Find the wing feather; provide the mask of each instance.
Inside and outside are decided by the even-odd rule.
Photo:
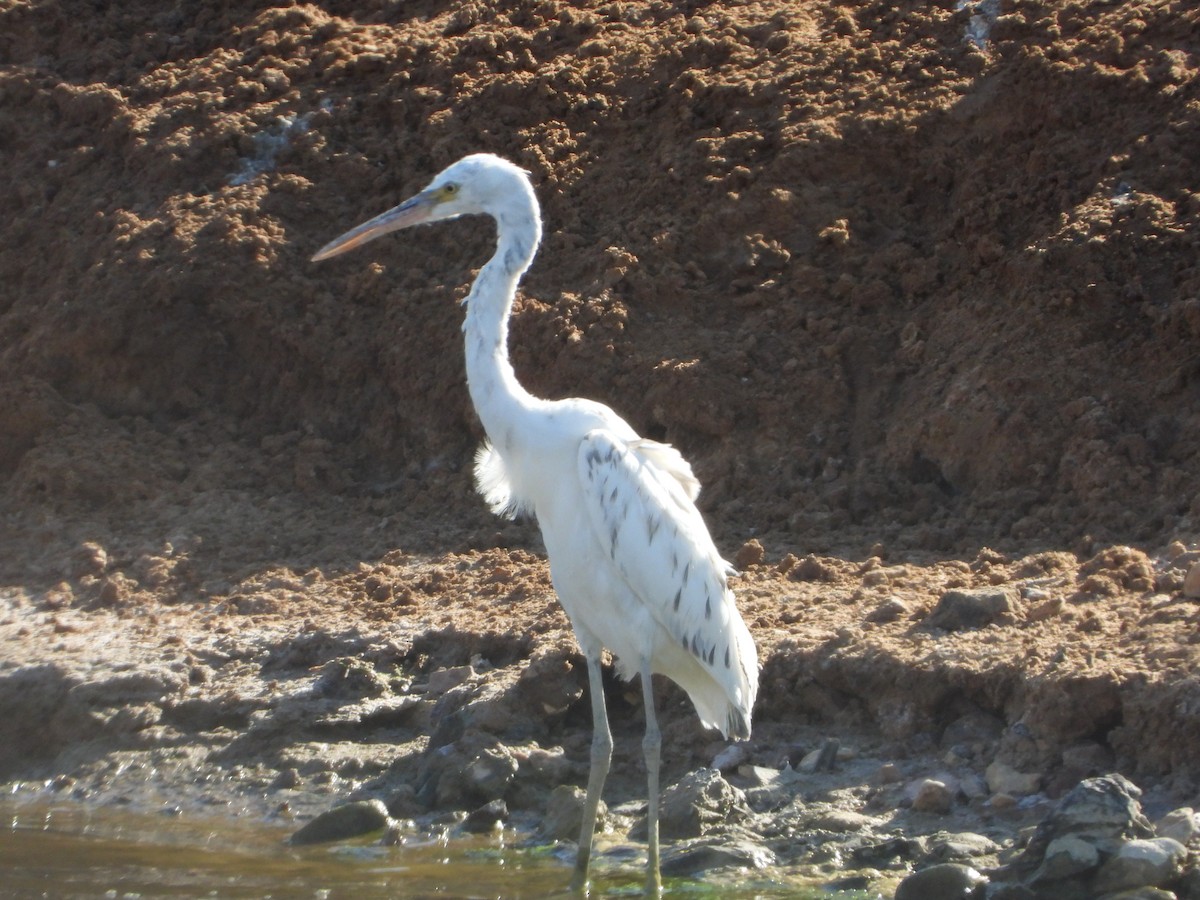
[[[606,429],[591,430],[581,443],[578,460],[589,517],[598,537],[620,575],[678,647],[684,648],[711,678],[707,685],[690,685],[674,671],[664,671],[688,690],[702,717],[729,735],[748,736],[750,711],[757,689],[757,659],[752,639],[735,606],[726,576],[733,569],[719,554],[693,501],[700,487],[685,459],[672,447],[648,440],[625,441]],[[727,702],[722,704],[700,697],[715,681]]]

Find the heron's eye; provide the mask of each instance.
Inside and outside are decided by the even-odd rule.
[[[455,183],[448,183],[442,188],[443,194],[447,197],[452,197],[458,192],[459,186]]]

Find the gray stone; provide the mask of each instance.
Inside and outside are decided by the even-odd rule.
[[[1177,900],[1177,894],[1168,890],[1152,887],[1144,887],[1115,893],[1107,893],[1098,898],[1098,900]]]
[[[760,869],[775,865],[777,860],[774,853],[764,846],[743,839],[725,840],[700,839],[675,845],[664,855],[661,865],[662,874],[669,876],[687,876],[715,868],[732,867],[751,869]]]
[[[291,836],[290,844],[302,845],[331,842],[353,838],[385,829],[391,823],[387,808],[381,800],[351,802],[334,808],[318,815]]]
[[[985,771],[986,780],[989,788],[993,793],[1014,796],[1026,796],[1037,792],[1040,788],[1042,779],[1040,773],[1026,773],[1018,771],[1008,764],[997,760],[990,764]]]
[[[1009,881],[1038,878],[1044,881],[1054,876],[1042,869],[1051,847],[1060,858],[1053,865],[1069,870],[1086,865],[1091,853],[1078,843],[1061,841],[1068,836],[1092,847],[1100,859],[1115,853],[1130,839],[1150,837],[1153,832],[1138,803],[1141,791],[1119,773],[1083,780],[1059,800],[1058,806],[1036,828],[1025,849],[1007,865],[1000,880]],[[1082,896],[1076,892],[1060,896]]]
[[[724,748],[716,754],[710,767],[723,772],[735,770],[740,770],[749,755],[745,743],[734,743]]]
[[[1154,831],[1142,812],[1139,800],[1141,793],[1139,788],[1119,773],[1083,780],[1062,798],[1056,808],[1043,824],[1051,836],[1069,833],[1094,836],[1105,842],[1097,845],[1103,852],[1113,852],[1124,839],[1151,837]]]
[[[731,820],[745,817],[749,812],[744,794],[725,780],[717,770],[705,768],[694,771],[663,792],[660,807],[660,833],[664,838],[671,839],[698,837]]]
[[[1183,807],[1172,811],[1163,816],[1155,826],[1157,837],[1170,837],[1186,845],[1200,833],[1200,827],[1195,810],[1190,807]]]
[[[1001,849],[998,844],[986,836],[972,832],[961,832],[959,833],[940,833],[930,836],[927,844],[926,859],[935,862],[949,862],[966,860],[998,853]]]
[[[943,863],[920,870],[906,877],[899,885],[895,894],[895,900],[983,900],[987,880],[979,871],[969,866],[953,863]]]
[[[842,834],[848,833],[863,832],[878,825],[879,821],[861,813],[849,810],[832,809],[806,822],[806,827]]]
[[[469,665],[436,670],[431,673],[425,686],[426,693],[433,696],[439,696],[464,683],[475,675],[474,669]]]
[[[1000,624],[1013,621],[1018,598],[1015,589],[1004,586],[973,589],[951,590],[942,595],[934,609],[923,621],[926,626],[952,632],[982,628],[992,624]]]
[[[1052,881],[1080,875],[1096,868],[1100,863],[1100,853],[1093,844],[1075,835],[1067,834],[1054,839],[1046,848],[1041,866],[1031,879],[1032,882]]]
[[[471,833],[484,833],[493,831],[508,818],[509,813],[507,806],[503,800],[493,800],[469,813],[463,824],[464,830]]]
[[[950,788],[942,781],[927,778],[922,780],[917,787],[915,795],[912,800],[912,810],[919,812],[924,812],[941,815],[949,813],[953,806],[954,796]]]
[[[1189,598],[1200,598],[1200,562],[1191,565],[1184,579],[1183,586],[1183,595]]]
[[[910,614],[910,607],[900,599],[894,596],[885,598],[865,617],[868,622],[884,624],[893,622]]]
[[[481,751],[466,767],[464,772],[468,785],[468,793],[486,802],[501,798],[516,775],[519,767],[518,762],[510,751],[505,747],[500,746]]]
[[[586,801],[586,792],[581,788],[570,785],[561,785],[552,791],[541,826],[541,834],[548,839],[557,840],[578,840],[580,833],[583,812]],[[602,799],[598,807],[598,819],[602,821],[607,816],[607,808]]]
[[[1098,892],[1115,892],[1144,887],[1160,887],[1179,876],[1187,852],[1184,846],[1172,838],[1157,838],[1130,841],[1121,846],[1117,853],[1102,866],[1096,876],[1093,886]]]

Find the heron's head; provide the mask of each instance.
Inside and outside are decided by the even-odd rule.
[[[508,161],[490,154],[473,154],[462,159],[448,167],[435,177],[425,189],[397,206],[354,228],[329,243],[311,258],[320,261],[350,250],[383,234],[420,224],[425,224],[471,214],[487,214],[501,220],[510,210],[536,210],[536,201],[526,172]]]

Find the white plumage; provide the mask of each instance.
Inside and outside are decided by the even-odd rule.
[[[645,750],[649,784],[647,893],[660,892],[657,810],[660,738],[650,685],[651,672],[668,676],[688,693],[703,724],[731,738],[749,738],[758,676],[757,652],[726,580],[732,568],[721,558],[695,505],[700,487],[687,461],[671,446],[642,438],[607,406],[584,399],[542,400],[527,393],[516,380],[507,352],[507,326],[517,282],[532,260],[542,233],[537,202],[526,173],[498,157],[477,153],[443,170],[421,193],[331,242],[313,257],[322,260],[396,229],[473,213],[489,214],[497,223],[497,250],[480,272],[466,300],[465,338],[468,387],[489,440],[476,457],[476,484],[493,511],[500,515],[535,514],[547,547],[553,584],[587,659],[595,729],[587,800],[572,888],[586,890],[596,811],[611,757],[611,741],[600,678],[600,652],[608,647],[623,678],[641,674],[647,719]]]

